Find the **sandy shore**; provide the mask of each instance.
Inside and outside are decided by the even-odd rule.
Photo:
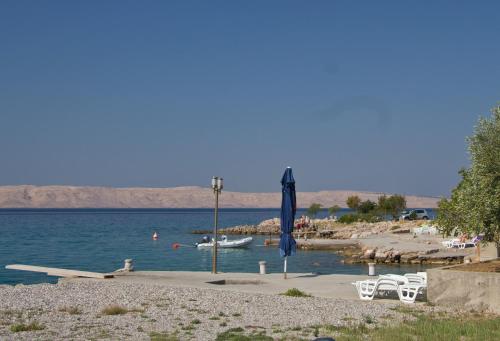
[[[112,339],[149,340],[154,333],[177,336],[181,340],[214,340],[218,334],[233,328],[242,328],[244,334],[263,333],[276,339],[314,339],[314,325],[345,325],[373,319],[381,323],[398,321],[405,317],[394,308],[402,305],[396,300],[383,300],[364,302],[354,299],[319,297],[287,297],[271,292],[266,294],[257,292],[193,287],[179,285],[174,281],[151,280],[147,276],[140,280],[126,276],[113,280],[66,280],[54,285],[49,284],[6,286],[0,286],[0,340],[62,339],[84,340],[89,339]],[[35,322],[45,328],[38,331],[11,332],[11,326],[21,323],[27,324]],[[102,310],[115,304],[130,310],[120,315],[106,315]],[[437,309],[419,304],[420,309]],[[330,285],[329,291],[335,293],[335,285]],[[302,278],[305,284],[308,278]],[[337,294],[342,296],[342,290]]]

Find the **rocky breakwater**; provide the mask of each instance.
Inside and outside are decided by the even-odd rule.
[[[361,252],[348,255],[346,255],[345,263],[368,263],[370,262],[392,264],[390,263],[413,264],[434,264],[438,265],[457,264],[463,263],[465,257],[470,256],[470,252],[459,250],[454,250],[448,251],[433,247],[425,250],[407,249],[400,246],[396,246],[374,247],[370,245],[365,245],[361,242],[362,245]]]
[[[370,262],[381,263],[428,264],[452,264],[463,263],[465,257],[469,256],[475,252],[474,248],[464,249],[446,249],[441,243],[442,239],[440,236],[429,234],[419,234],[413,233],[414,229],[418,227],[418,223],[410,222],[391,226],[387,228],[379,223],[371,229],[367,226],[352,234],[351,239],[358,241],[361,247],[359,252],[346,255],[346,262],[355,263]]]
[[[257,225],[241,225],[220,229],[218,231],[219,234],[236,235],[259,235],[280,234],[280,218],[274,218],[263,221]],[[194,230],[193,233],[196,234],[210,234],[214,231],[206,229],[208,230]]]

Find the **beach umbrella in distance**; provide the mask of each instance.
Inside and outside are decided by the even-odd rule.
[[[291,167],[287,167],[284,173],[281,181],[282,187],[281,217],[280,221],[281,233],[279,247],[281,257],[284,257],[284,278],[287,279],[287,257],[296,253],[296,243],[292,235],[294,224],[296,209],[296,201],[295,182]]]

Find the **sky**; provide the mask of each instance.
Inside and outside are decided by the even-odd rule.
[[[199,1],[6,1],[0,1],[0,185],[80,185],[128,187],[209,186],[212,175],[223,176],[226,190],[250,192],[279,192],[281,175],[287,166],[292,166],[298,191],[310,191],[344,189],[447,197],[459,180],[458,170],[469,164],[465,137],[471,134],[479,116],[489,116],[489,110],[500,102],[500,22],[498,1]]]

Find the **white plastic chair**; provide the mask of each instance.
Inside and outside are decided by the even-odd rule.
[[[357,281],[352,285],[355,285],[358,295],[361,300],[373,300],[373,299],[377,293],[387,292],[396,292],[401,302],[406,303],[414,303],[417,296],[422,293],[427,286],[427,280],[426,273],[422,273],[412,274],[410,273],[403,276],[392,274],[380,275],[377,280],[372,280],[370,279],[362,281]]]
[[[458,247],[461,243],[460,244],[460,239],[456,238],[453,239],[444,241],[442,241],[442,245],[448,248]]]
[[[424,279],[425,283],[427,283],[427,273],[425,272],[417,272],[416,274],[420,276]]]
[[[415,284],[406,284],[398,287],[398,295],[400,300],[404,303],[414,303],[418,294],[419,294],[424,287],[423,285]]]
[[[398,291],[398,280],[388,277],[384,277],[380,276],[377,280],[372,280],[356,281],[355,283],[351,283],[357,288],[358,295],[361,300],[373,300],[374,296],[376,295],[378,291]]]
[[[414,274],[412,273],[408,273],[403,276],[408,279],[408,284],[413,284],[422,285],[426,286],[427,283],[426,274],[425,277],[421,275],[418,273]]]
[[[362,300],[371,300],[375,297],[376,286],[378,282],[378,280],[365,280],[363,281],[356,281],[355,283],[351,283],[356,287],[358,294],[359,298]]]
[[[379,275],[379,278],[389,278],[397,281],[399,285],[400,284],[404,284],[409,282],[408,278],[404,276],[400,275],[392,274],[382,274],[384,275]]]

